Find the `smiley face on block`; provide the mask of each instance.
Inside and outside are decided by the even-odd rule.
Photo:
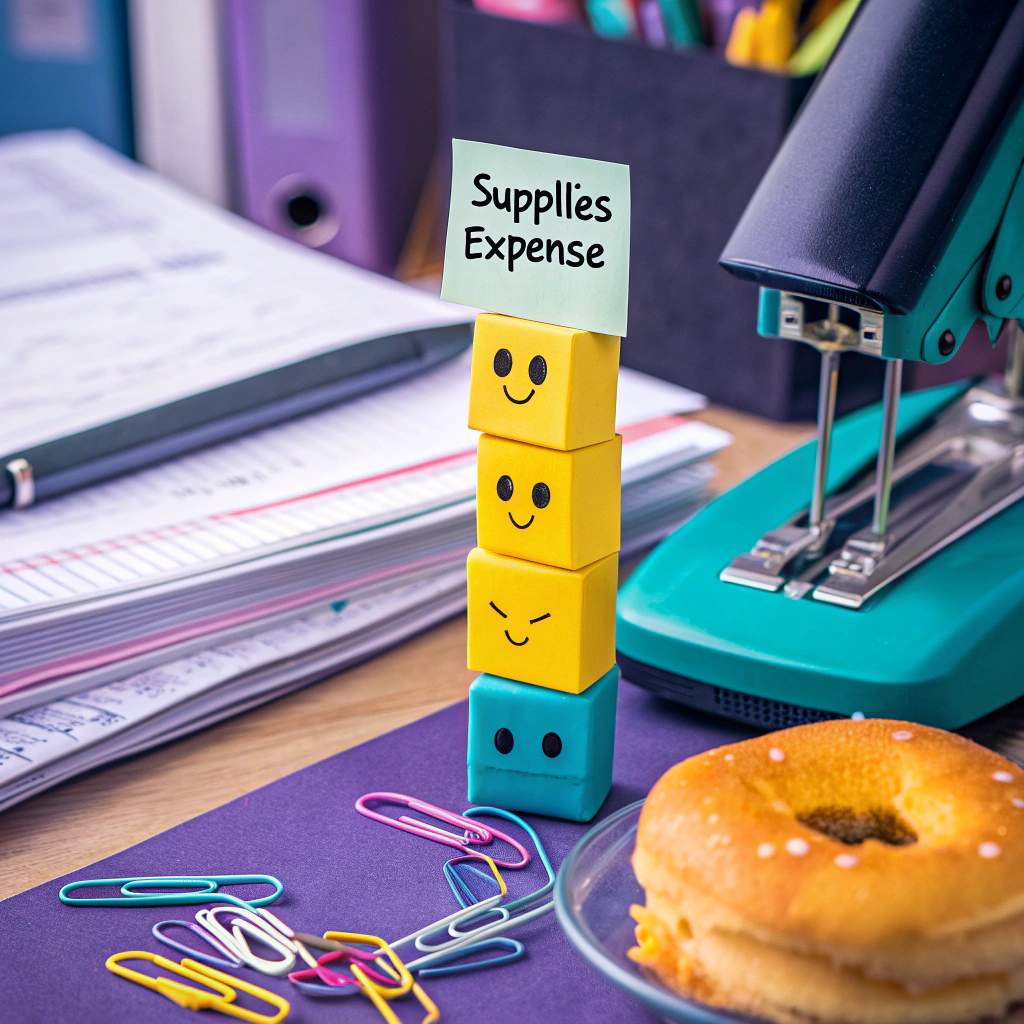
[[[485,312],[477,317],[473,350],[469,426],[487,433],[560,450],[572,450],[606,441],[613,438],[620,338],[567,328]]]
[[[570,451],[559,451],[485,434],[480,437],[478,452],[477,527],[480,548],[568,569],[578,569],[620,549],[620,493],[621,437]]]
[[[615,666],[581,694],[569,694],[485,674],[475,679],[469,690],[469,733],[467,756],[470,802],[582,821],[591,820],[611,789],[619,670]]]
[[[569,693],[581,693],[611,668],[615,661],[614,640],[615,598],[617,582],[617,554],[611,554],[577,570],[563,569],[475,548],[468,557],[468,668]]]

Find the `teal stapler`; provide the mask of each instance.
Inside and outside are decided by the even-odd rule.
[[[648,555],[620,592],[617,626],[618,662],[626,679],[691,706],[769,728],[853,714],[902,718],[955,729],[1024,695],[1024,315],[1024,0],[864,0],[846,36],[818,80],[724,249],[720,262],[730,273],[761,285],[758,333],[815,346],[822,353],[817,438],[720,497]],[[900,395],[903,361],[948,362],[980,319],[992,338],[1008,337],[1006,379],[975,381]],[[833,422],[842,352],[868,353],[885,361],[883,403]]]

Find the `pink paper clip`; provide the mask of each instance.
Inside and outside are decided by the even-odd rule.
[[[361,814],[371,819],[436,842],[463,850],[466,857],[483,858],[469,846],[489,844],[493,839],[502,840],[515,849],[522,859],[518,862],[502,861],[492,857],[494,865],[509,869],[518,869],[527,866],[531,859],[528,850],[515,839],[494,828],[411,796],[389,792],[373,792],[361,796],[355,803],[355,809]],[[382,801],[399,804],[432,818],[465,830],[463,835],[455,834],[429,822],[424,822],[406,815],[393,818],[367,807],[368,801]]]
[[[330,969],[326,965],[341,959],[349,962],[356,959],[371,962],[380,956],[379,951],[367,952],[363,956],[363,951],[353,950],[351,951],[333,951],[325,953],[316,960],[316,967],[309,967],[288,973],[288,979],[293,982],[308,982],[318,979],[327,986],[340,988],[350,985],[362,987],[357,979]],[[366,964],[362,968],[371,978],[384,984],[393,985],[395,979],[384,976]]]

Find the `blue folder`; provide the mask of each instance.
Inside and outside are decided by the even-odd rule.
[[[77,128],[129,156],[133,148],[126,0],[0,0],[0,134],[39,129]]]

